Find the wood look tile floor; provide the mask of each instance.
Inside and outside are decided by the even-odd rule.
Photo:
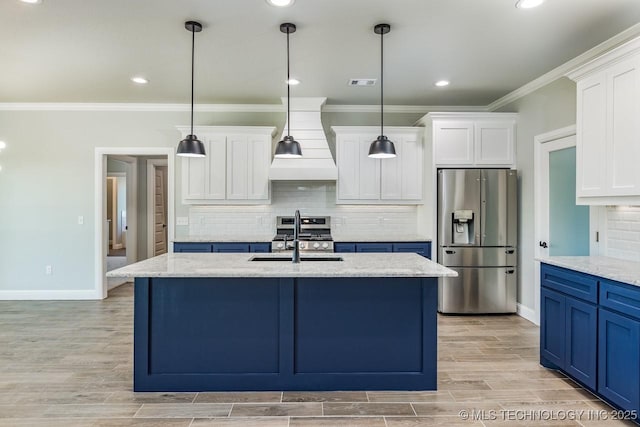
[[[568,426],[634,425],[628,422],[603,419],[611,408],[575,383],[558,373],[540,367],[538,361],[539,328],[518,316],[439,316],[439,376],[437,392],[344,391],[338,392],[132,393],[132,332],[133,306],[132,285],[128,284],[113,290],[105,301],[52,302],[38,301],[20,302],[0,301],[0,426],[59,427],[117,427],[121,426],[158,427],[252,426],[263,427],[329,426],[342,427],[378,427],[532,425]],[[459,416],[461,410],[478,415],[476,420],[466,420]]]

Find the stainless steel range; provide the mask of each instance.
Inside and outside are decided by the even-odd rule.
[[[330,226],[331,219],[328,215],[318,217],[301,217],[299,237],[299,246],[300,252],[334,252],[334,246]],[[276,235],[273,239],[271,252],[283,252],[292,251],[294,245],[293,241],[295,220],[293,216],[277,216]]]

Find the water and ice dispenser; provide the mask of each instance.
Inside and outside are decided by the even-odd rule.
[[[455,245],[458,244],[474,244],[474,214],[472,210],[455,210],[452,214],[452,240],[451,244]]]

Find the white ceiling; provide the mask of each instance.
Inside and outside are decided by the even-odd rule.
[[[274,8],[262,0],[45,0],[39,5],[29,5],[16,0],[0,0],[0,102],[94,102],[189,103],[191,33],[184,29],[185,20],[199,20],[205,28],[196,35],[196,103],[279,103],[286,90],[286,36],[279,31],[279,23],[294,22],[299,30],[291,36],[292,74],[303,82],[292,89],[292,96],[326,96],[330,104],[378,104],[380,87],[347,87],[348,78],[379,78],[379,36],[373,33],[374,23],[388,22],[392,30],[385,38],[385,105],[486,105],[640,21],[640,0],[548,0],[541,7],[529,10],[515,9],[515,0],[297,0],[291,8]],[[134,75],[145,75],[151,83],[139,87],[128,80]],[[434,88],[433,81],[445,78],[453,83],[447,88]]]

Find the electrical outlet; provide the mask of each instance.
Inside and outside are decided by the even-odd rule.
[[[78,216],[78,225],[83,225],[84,223],[84,217],[82,216]]]
[[[46,276],[47,275],[52,275],[52,267],[51,265],[47,265],[45,269]]]

